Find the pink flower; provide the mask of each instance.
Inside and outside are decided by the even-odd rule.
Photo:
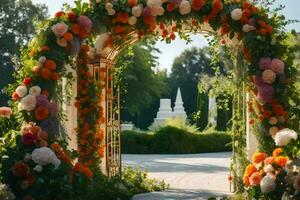
[[[146,17],[152,16],[151,15],[151,8],[147,6],[147,8],[146,6],[143,10],[143,16]]]
[[[54,34],[58,37],[63,36],[63,34],[67,32],[68,31],[68,27],[65,23],[61,22],[62,23],[58,23],[52,26],[52,30]]]
[[[258,86],[258,99],[259,99],[264,102],[268,102],[271,101],[274,95],[275,91],[272,85],[267,84],[263,84],[263,85]]]
[[[259,64],[259,68],[264,70],[267,69],[271,69],[271,62],[272,62],[271,58],[267,57],[262,57],[264,58],[260,58]]]
[[[12,109],[8,107],[0,107],[0,117],[9,117],[12,113]]]
[[[262,74],[262,78],[265,83],[271,84],[275,81],[276,77],[276,76],[275,72],[269,69],[266,69]]]
[[[36,143],[37,139],[37,137],[33,134],[31,132],[27,132],[23,134],[22,138],[22,142],[26,145],[31,145]]]
[[[254,185],[255,186],[260,184],[262,177],[259,172],[257,172],[253,173],[250,177],[250,185]]]
[[[273,58],[271,65],[271,69],[276,73],[280,75],[283,75],[284,73],[284,71],[285,67],[284,62],[279,59],[275,58],[274,60]]]
[[[83,16],[78,17],[77,22],[80,26],[80,28],[88,32],[90,32],[91,29],[93,25],[92,21],[86,16],[83,15]]]

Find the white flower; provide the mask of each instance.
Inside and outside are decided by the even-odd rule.
[[[264,71],[262,74],[262,80],[266,83],[271,84],[275,81],[276,77],[276,73],[273,71],[269,69],[265,70]]]
[[[109,37],[110,36],[106,33],[101,33],[103,34],[98,35],[96,38],[95,44],[96,52],[99,53],[101,52],[104,47],[105,42],[106,42]]]
[[[278,123],[278,121],[276,117],[271,117],[269,121],[269,124],[274,125]]]
[[[268,193],[273,191],[276,187],[275,178],[271,176],[267,175],[263,177],[260,183],[261,191],[264,193]]]
[[[42,172],[43,168],[41,165],[37,165],[32,169],[35,171],[39,173]]]
[[[138,19],[134,16],[132,16],[128,19],[128,23],[133,26],[134,25],[136,24],[137,20]]]
[[[107,10],[111,10],[113,8],[113,4],[109,2],[108,1],[105,5],[105,9]]]
[[[161,0],[148,0],[147,2],[147,6],[149,6],[151,8],[157,7],[161,7],[162,3]]]
[[[274,170],[273,166],[270,164],[269,164],[264,167],[264,171],[267,173],[272,173]]]
[[[179,11],[181,15],[185,15],[190,13],[191,11],[191,5],[189,1],[185,0],[184,0],[180,3],[179,7]]]
[[[238,8],[237,8],[231,11],[231,18],[235,21],[237,21],[241,19],[242,18],[242,14],[243,14],[242,10]]]
[[[116,11],[113,9],[109,9],[107,10],[108,14],[108,15],[112,16],[116,14]]]
[[[20,87],[19,85],[16,89],[16,94],[17,92],[18,96],[22,98],[23,97],[27,94],[28,90],[26,86],[22,85]]]
[[[284,129],[283,129],[277,132],[276,136],[275,137],[275,142],[277,146],[283,146],[287,145],[290,141],[292,139],[297,140],[298,136],[298,134],[293,130],[286,128]]]
[[[27,162],[30,160],[31,160],[31,154],[30,153],[26,153],[24,157],[24,161]]]
[[[136,5],[138,6],[133,6],[132,9],[132,15],[134,15],[136,17],[140,17],[141,16],[143,7],[140,5]]]
[[[63,36],[68,30],[68,25],[64,24],[66,23],[60,22],[62,23],[58,23],[52,26],[52,30],[54,34],[58,37]]]
[[[29,95],[25,96],[25,97],[21,99],[20,104],[19,106],[18,106],[20,110],[31,111],[35,109],[36,105],[36,97],[31,95]]]
[[[249,32],[257,29],[256,28],[256,27],[253,26],[248,24],[243,25],[243,29],[242,27],[243,32]]]
[[[46,57],[45,56],[41,56],[38,61],[38,62],[42,64],[46,61]]]
[[[60,162],[53,151],[50,148],[46,147],[42,147],[34,149],[31,155],[32,156],[32,160],[38,165],[44,166],[48,164],[53,164],[55,167],[56,169],[60,164]]]
[[[41,93],[41,88],[38,86],[32,86],[29,90],[29,94],[33,96],[37,96],[36,97],[40,95]]]

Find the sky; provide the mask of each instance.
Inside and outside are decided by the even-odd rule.
[[[204,37],[200,34],[196,35],[191,35],[192,43],[188,44],[184,41],[179,39],[175,39],[171,44],[167,44],[163,41],[158,41],[155,46],[163,53],[157,55],[160,68],[166,68],[170,73],[171,68],[174,58],[180,55],[185,49],[190,48],[194,46],[199,47],[203,47],[208,45]],[[280,13],[285,15],[286,19],[295,19],[300,21],[300,15],[299,11],[300,5],[300,0],[277,0],[275,6],[281,4],[285,6],[285,9]],[[70,6],[74,5],[73,0],[31,0],[35,3],[44,3],[48,8],[48,12],[52,17],[55,12],[59,11],[64,3],[68,3]],[[300,32],[300,23],[296,23],[288,26],[288,30],[294,29],[298,32]],[[86,1],[88,0],[83,0]]]

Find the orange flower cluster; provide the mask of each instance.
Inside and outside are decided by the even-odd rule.
[[[55,152],[60,160],[66,163],[71,165],[72,163],[72,161],[68,154],[64,151],[58,143],[52,143],[51,145],[51,149]]]
[[[80,163],[76,163],[73,170],[75,171],[73,172],[77,172],[83,174],[88,178],[92,178],[93,176],[93,172],[89,169],[91,168],[86,167]]]
[[[43,79],[47,80],[51,80],[56,81],[60,79],[60,78],[59,74],[55,71],[57,66],[55,62],[53,60],[49,59],[47,59],[44,63],[42,67],[35,66],[33,69],[33,70],[36,75],[40,74]]]

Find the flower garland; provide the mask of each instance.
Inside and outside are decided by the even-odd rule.
[[[77,7],[67,12],[57,12],[54,18],[46,21],[30,44],[28,50],[23,52],[23,65],[19,72],[19,82],[12,94],[13,106],[18,109],[25,121],[18,146],[21,156],[15,158],[12,165],[12,169],[8,181],[14,191],[23,191],[17,194],[29,200],[38,195],[27,193],[30,188],[40,187],[41,183],[34,184],[45,171],[53,173],[66,169],[72,180],[72,174],[77,173],[82,174],[89,179],[93,177],[93,173],[90,168],[97,169],[98,164],[97,160],[103,156],[103,143],[104,133],[101,129],[101,123],[105,122],[103,110],[98,103],[102,97],[95,94],[95,87],[87,66],[88,60],[87,55],[93,55],[93,49],[88,47],[85,40],[95,32],[101,33],[96,42],[96,52],[106,56],[111,47],[122,46],[124,42],[145,36],[161,36],[168,42],[175,40],[175,31],[184,38],[186,30],[196,31],[201,29],[200,24],[208,24],[221,38],[221,44],[226,45],[228,38],[238,40],[242,45],[242,53],[248,64],[248,86],[254,98],[248,103],[254,118],[250,123],[261,129],[256,129],[257,135],[264,138],[260,141],[261,147],[269,153],[276,146],[290,146],[299,150],[299,141],[297,133],[289,129],[289,106],[286,100],[286,88],[291,85],[291,64],[286,46],[282,42],[286,36],[280,30],[281,24],[274,18],[268,17],[267,12],[263,9],[244,1],[202,0],[149,0],[142,2],[135,0],[107,2],[97,0],[93,0],[88,4],[77,1]],[[57,142],[57,137],[59,130],[59,109],[54,100],[56,96],[56,88],[61,78],[67,74],[67,65],[70,61],[70,55],[78,55],[77,64],[77,73],[79,84],[77,101],[75,105],[79,111],[79,120],[78,127],[74,127],[78,131],[79,161],[73,168],[72,159],[64,149]],[[248,173],[248,178],[255,184],[259,182],[259,174],[252,178]],[[10,116],[10,110],[1,107],[1,115]],[[263,182],[270,183],[272,178],[267,177]],[[288,151],[290,157],[298,156]],[[281,169],[285,166],[280,164]]]

